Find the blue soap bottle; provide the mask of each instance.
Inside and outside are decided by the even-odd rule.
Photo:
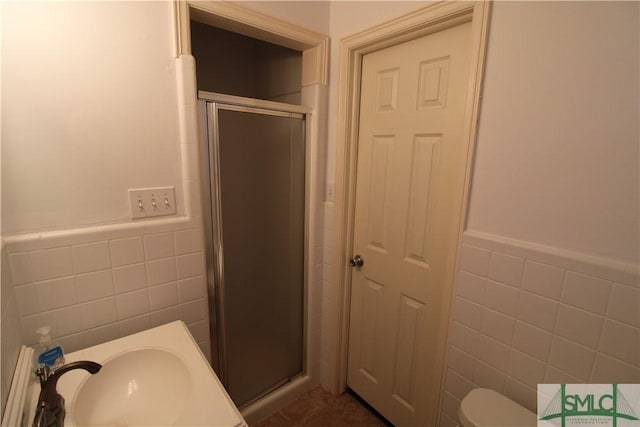
[[[36,369],[45,365],[48,366],[51,372],[64,365],[65,362],[64,357],[64,352],[62,346],[52,341],[50,336],[51,328],[50,326],[44,326],[37,329],[36,332],[39,336],[39,343],[35,350],[34,356]]]

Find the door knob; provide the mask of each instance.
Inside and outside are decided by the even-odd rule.
[[[362,267],[364,263],[364,262],[363,258],[359,255],[355,255],[355,257],[350,260],[350,263],[351,267]]]

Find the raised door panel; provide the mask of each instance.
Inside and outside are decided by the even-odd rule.
[[[427,425],[434,415],[428,408],[429,397],[433,390],[435,359],[432,349],[438,345],[438,332],[441,321],[441,292],[451,260],[448,249],[452,245],[459,218],[454,202],[462,199],[461,172],[466,161],[466,144],[460,132],[464,118],[465,102],[464,95],[468,77],[470,24],[465,24],[366,55],[363,59],[360,110],[354,234],[354,251],[364,256],[364,266],[353,270],[349,346],[348,384],[395,425]]]

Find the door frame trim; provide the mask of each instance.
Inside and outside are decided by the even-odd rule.
[[[322,147],[326,138],[321,125],[326,122],[328,95],[329,51],[330,40],[328,36],[261,13],[233,2],[213,0],[171,0],[173,4],[174,52],[177,66],[178,102],[183,164],[192,164],[195,157],[201,156],[194,142],[206,141],[205,130],[202,125],[206,116],[204,102],[198,104],[197,93],[195,59],[191,54],[190,19],[303,52],[302,53],[302,105],[311,109],[306,123],[307,159],[318,159],[322,154]],[[290,385],[277,390],[242,410],[242,415],[249,424],[256,422],[308,391],[318,384],[320,376],[320,354],[310,350],[320,345],[320,335],[308,333],[320,329],[320,318],[312,314],[319,311],[321,302],[312,297],[311,286],[311,272],[307,272],[305,286],[306,375],[292,381]],[[305,243],[307,266],[311,266],[322,249],[318,244],[322,235],[321,217],[318,208],[322,205],[321,194],[323,170],[316,162],[307,161],[306,169],[308,199],[306,206],[308,213]],[[196,204],[191,209],[197,221],[202,221],[202,204],[200,200],[203,194],[199,169],[204,166],[196,162],[196,166],[185,180],[186,186],[193,193],[185,192],[185,202],[188,210],[190,201]],[[210,330],[216,330],[215,325]]]
[[[472,22],[470,74],[466,94],[467,100],[464,119],[464,137],[469,147],[466,161],[463,196],[459,206],[458,229],[451,252],[451,261],[446,270],[447,279],[443,295],[443,319],[438,336],[436,364],[436,379],[430,413],[439,417],[440,398],[443,382],[447,335],[459,244],[466,220],[478,118],[491,4],[487,2],[439,2],[340,40],[340,60],[338,122],[338,129],[336,153],[336,185],[333,264],[334,268],[331,291],[334,303],[330,305],[330,335],[328,353],[328,386],[333,393],[342,393],[346,388],[351,281],[351,269],[347,263],[352,255],[355,205],[355,194],[361,69],[362,57],[366,54],[449,28],[467,22]]]

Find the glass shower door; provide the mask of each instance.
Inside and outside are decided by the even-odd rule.
[[[214,136],[210,142],[214,241],[218,336],[222,380],[235,403],[242,407],[303,373],[305,177],[304,115],[211,103],[208,108]]]

